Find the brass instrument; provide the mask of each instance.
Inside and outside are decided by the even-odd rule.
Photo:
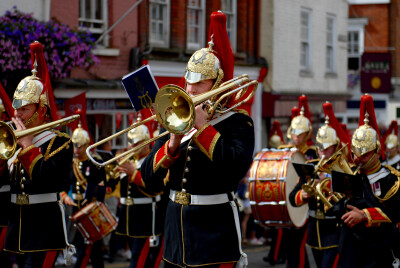
[[[325,158],[325,155],[323,155],[315,167],[315,169],[313,173],[313,177],[311,178],[310,178],[308,182],[302,185],[302,189],[310,195],[314,195],[315,193],[316,182],[317,180],[315,178],[317,172],[318,172],[322,165]]]
[[[93,163],[99,167],[105,166],[120,158],[127,156],[133,151],[139,150],[148,144],[170,133],[182,135],[189,131],[193,127],[195,120],[195,106],[206,101],[211,102],[210,107],[207,111],[210,119],[215,112],[223,114],[250,100],[254,94],[258,84],[256,80],[250,81],[247,74],[232,79],[224,83],[219,87],[199,95],[192,97],[187,94],[185,90],[178,86],[174,85],[167,85],[162,87],[158,92],[155,99],[155,115],[139,122],[134,123],[129,127],[102,140],[92,145],[87,147],[86,153],[88,157]],[[98,162],[91,156],[90,151],[94,148],[141,125],[156,119],[167,131],[157,136],[152,138],[137,146],[103,163]],[[255,85],[250,94],[243,100],[237,103],[231,107],[223,110],[220,109],[220,102],[225,98],[227,98],[234,94],[236,99],[242,97],[251,85]]]
[[[325,178],[319,183],[318,184],[315,189],[315,192],[317,196],[327,207],[328,209],[332,207],[333,206],[330,200],[332,200],[336,203],[337,202],[344,197],[342,194],[338,193],[331,192],[328,194],[330,194],[329,198],[326,198],[326,197],[322,191],[323,186],[325,186],[330,180],[330,178]]]
[[[55,128],[55,127],[67,124],[79,118],[79,115],[73,115],[68,117],[38,126],[31,128],[23,130],[14,130],[11,126],[11,122],[4,122],[0,121],[0,159],[7,160],[11,158],[15,154],[17,146],[17,140],[21,138],[26,136],[36,134],[48,130]]]
[[[330,174],[332,173],[332,170],[344,173],[355,175],[358,171],[360,168],[359,166],[354,172],[351,168],[343,153],[343,152],[347,145],[344,145],[342,148],[337,151],[322,164],[317,168],[316,166],[316,172],[324,172]]]
[[[120,173],[116,171],[119,167],[121,165],[126,162],[132,158],[136,159],[137,157],[138,159],[137,151],[132,151],[131,153],[126,155],[123,159],[116,164],[114,165],[110,164],[106,166],[105,167],[106,172],[110,177],[112,179],[118,178],[120,175]],[[119,156],[118,154],[117,158]]]

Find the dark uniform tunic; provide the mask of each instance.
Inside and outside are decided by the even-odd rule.
[[[241,239],[240,228],[235,221],[238,211],[234,201],[228,201],[233,199],[231,193],[237,189],[239,181],[244,177],[252,161],[254,146],[254,133],[253,122],[249,116],[238,113],[229,113],[208,124],[191,136],[191,132],[182,140],[179,153],[174,157],[168,154],[167,149],[169,135],[159,139],[142,165],[142,176],[146,185],[155,184],[161,189],[164,180],[169,169],[169,182],[172,195],[170,195],[175,201],[170,200],[167,209],[165,225],[165,233],[164,258],[167,262],[182,266],[191,266],[239,261],[241,254],[239,246]],[[215,200],[216,194],[226,200],[219,204],[194,204],[197,196],[211,195],[207,200]],[[178,196],[188,198],[179,200]],[[185,193],[193,195],[189,197]]]
[[[323,202],[314,195],[310,197],[310,199],[305,202],[302,197],[302,186],[307,182],[306,178],[300,177],[298,183],[289,195],[290,204],[296,207],[308,204],[309,210],[308,226],[307,241],[307,245],[313,249],[314,257],[318,267],[332,267],[337,256],[337,249],[339,242],[339,233],[340,231],[337,219],[333,216],[325,215]],[[316,161],[312,161],[312,164],[317,164],[318,160]],[[328,193],[331,189],[327,189]],[[328,187],[330,187],[329,183]]]
[[[140,168],[140,166],[144,159],[144,157],[136,163],[137,171],[132,175],[133,179],[128,177],[126,174],[121,175],[120,189],[121,193],[121,213],[120,211],[118,226],[116,232],[117,234],[132,237],[142,237],[159,236],[162,234],[164,226],[164,217],[165,211],[161,211],[162,205],[160,204],[161,198],[161,193],[155,193],[147,190],[142,183]],[[154,207],[154,213],[153,210],[153,205]]]
[[[63,133],[55,131],[47,131],[35,136],[33,141],[34,145],[22,151],[18,150],[15,156],[8,161],[8,165],[2,169],[2,175],[10,171],[12,202],[9,217],[8,229],[5,246],[5,250],[16,252],[32,252],[52,250],[60,250],[66,247],[66,236],[64,232],[64,221],[63,206],[59,200],[60,192],[64,191],[68,186],[68,175],[72,159],[72,146],[69,136]],[[23,202],[17,202],[16,200],[30,200],[37,197],[40,194],[48,194],[42,195],[42,202],[26,204]],[[23,195],[24,193],[29,195],[29,198]],[[26,197],[23,199],[19,199],[19,197]],[[48,201],[53,198],[57,200]]]
[[[384,164],[389,165],[398,170],[400,170],[400,154],[395,155],[392,159],[391,157],[391,159],[387,158],[386,159],[383,163]]]
[[[367,223],[363,222],[352,228],[342,223],[339,248],[339,260],[338,267],[393,267],[392,263],[394,260],[392,253],[399,259],[399,254],[398,250],[400,245],[399,232],[396,223],[400,221],[400,194],[399,190],[400,180],[400,173],[394,169],[388,170],[389,166],[381,168],[378,172],[367,176],[363,174],[363,193],[364,197],[359,199],[352,198],[348,203],[364,210],[368,219]]]

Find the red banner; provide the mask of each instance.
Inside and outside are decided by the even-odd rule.
[[[116,122],[116,129],[118,130],[120,127],[122,120],[122,115],[121,113],[117,113],[115,114]]]
[[[72,98],[65,100],[64,104],[65,116],[67,117],[73,115],[78,114],[80,115],[80,119],[82,126],[82,128],[89,132],[86,120],[86,93],[84,92]],[[78,120],[75,120],[75,121],[67,125],[73,130],[76,128],[78,124]]]
[[[386,93],[386,94],[391,92],[391,58],[390,53],[363,53],[361,60],[361,92],[364,93]]]
[[[132,125],[135,118],[135,113],[131,112],[133,113],[128,113],[128,117],[129,125],[130,127]]]

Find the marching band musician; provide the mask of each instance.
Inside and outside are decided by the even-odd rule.
[[[317,161],[317,150],[313,144],[311,137],[312,133],[312,127],[310,118],[311,114],[309,109],[307,97],[303,95],[299,97],[299,115],[292,118],[290,126],[287,131],[287,138],[290,139],[292,144],[289,144],[289,147],[295,147],[305,156],[306,160],[310,162]],[[305,248],[307,233],[307,223],[299,228],[295,228],[295,227],[285,230],[285,237],[287,237],[287,267],[308,267],[309,265],[308,259]],[[288,147],[287,145],[283,147]]]
[[[399,211],[400,209],[400,192],[398,191],[400,182],[400,173],[389,165],[382,166],[380,158],[383,153],[381,149],[380,135],[376,120],[372,97],[368,94],[361,97],[360,112],[360,119],[359,126],[355,131],[352,138],[351,149],[355,164],[360,168],[360,175],[362,178],[362,195],[357,198],[353,197],[351,204],[346,205],[347,210],[341,218],[343,222],[339,247],[339,260],[338,267],[393,267],[397,267],[395,259],[399,257],[398,250],[399,244],[399,232],[395,225],[400,219]]]
[[[389,128],[385,133],[383,137],[385,154],[386,160],[385,158],[384,164],[389,165],[393,167],[398,170],[400,170],[400,157],[399,150],[398,129],[398,124],[396,120],[393,120],[390,125]]]
[[[90,143],[90,139],[89,134],[86,130],[82,128],[80,122],[77,128],[73,131],[72,138],[74,157],[72,167],[68,172],[72,191],[72,199],[65,193],[63,193],[63,200],[64,204],[74,206],[74,213],[86,205],[94,200],[104,201],[106,176],[104,168],[99,168],[92,163],[87,157],[86,150]],[[100,268],[104,267],[104,263],[102,253],[102,240],[99,240],[90,245],[79,231],[75,233],[74,242],[73,243],[77,249],[77,259],[74,268],[81,268],[86,267],[90,259],[93,267]]]
[[[324,210],[324,204],[320,198],[305,191],[302,187],[307,182],[305,178],[300,178],[300,181],[292,191],[289,198],[292,205],[297,207],[308,204],[309,208],[308,228],[307,241],[307,246],[311,247],[317,267],[333,267],[338,255],[339,231],[338,224],[336,217],[325,215]],[[350,142],[347,135],[344,131],[334,114],[331,103],[327,102],[323,106],[325,117],[325,125],[319,128],[316,138],[319,156],[322,166],[325,160],[327,160],[342,148],[342,146],[350,147]],[[329,177],[329,174],[322,172],[318,172],[319,176],[316,180],[316,184],[326,177]],[[347,154],[350,150],[346,150],[343,154],[344,159],[347,159]],[[331,190],[327,189],[327,195]],[[331,184],[324,184],[328,186]]]
[[[234,111],[223,114],[217,114],[211,121],[207,121],[208,114],[205,109],[205,105],[196,105],[194,128],[183,136],[171,133],[157,140],[152,150],[142,165],[142,176],[146,184],[151,183],[163,185],[163,181],[169,170],[170,200],[167,209],[164,233],[164,253],[165,267],[195,267],[199,266],[216,267],[245,267],[247,263],[247,255],[241,251],[241,240],[240,225],[237,206],[233,196],[239,182],[245,175],[252,162],[252,158],[254,147],[254,131],[252,119],[248,115]],[[197,95],[218,87],[224,77],[228,80],[233,77],[234,60],[226,30],[226,16],[221,12],[212,12],[210,26],[210,37],[209,47],[196,51],[189,60],[186,69],[185,77],[186,81],[186,92],[190,95]],[[167,131],[163,127],[159,133]]]
[[[116,234],[133,238],[131,261],[130,268],[141,267],[158,267],[160,263],[162,246],[162,236],[164,224],[165,212],[165,200],[161,200],[161,192],[151,192],[149,188],[146,188],[141,176],[141,166],[145,158],[150,153],[150,144],[146,145],[137,151],[133,151],[133,156],[130,157],[131,160],[121,163],[117,170],[120,174],[120,199],[121,207]],[[128,132],[128,139],[129,149],[136,147],[150,139],[150,135],[148,127],[144,125],[141,125]]]
[[[64,249],[68,244],[65,227],[64,208],[61,203],[60,192],[66,189],[68,185],[67,175],[72,161],[72,149],[70,137],[66,134],[55,130],[48,130],[23,137],[17,140],[18,150],[8,161],[1,160],[1,176],[9,177],[11,185],[11,204],[6,238],[4,250],[16,253],[18,267],[53,267],[58,251]],[[19,84],[14,94],[12,106],[15,110],[12,120],[15,125],[17,131],[34,128],[43,124],[47,121],[51,121],[51,114],[48,97],[49,92],[47,68],[43,52],[43,45],[35,41],[31,46],[32,62],[35,62],[32,76],[25,77]]]

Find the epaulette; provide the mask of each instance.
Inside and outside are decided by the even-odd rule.
[[[56,130],[52,129],[54,130],[49,130],[57,134],[57,136],[62,137],[66,137],[64,138],[70,139],[70,137],[67,133]]]
[[[69,149],[69,143],[71,143],[71,140],[68,134],[56,130],[52,130],[53,132],[57,134],[57,136],[56,136],[51,139],[49,144],[44,155],[44,161],[46,161],[65,148],[68,149]],[[50,151],[52,147],[56,137],[66,137],[68,140],[62,145],[50,153]]]
[[[384,167],[390,170],[391,174],[395,174],[393,175],[397,176],[397,180],[393,186],[391,188],[386,194],[383,198],[381,198],[377,197],[380,202],[382,203],[382,202],[387,200],[394,196],[398,191],[400,184],[400,172],[391,166],[389,165],[384,165]]]
[[[232,110],[238,113],[243,114],[244,114],[248,116],[249,116],[248,112],[246,110],[242,109],[234,109]]]

